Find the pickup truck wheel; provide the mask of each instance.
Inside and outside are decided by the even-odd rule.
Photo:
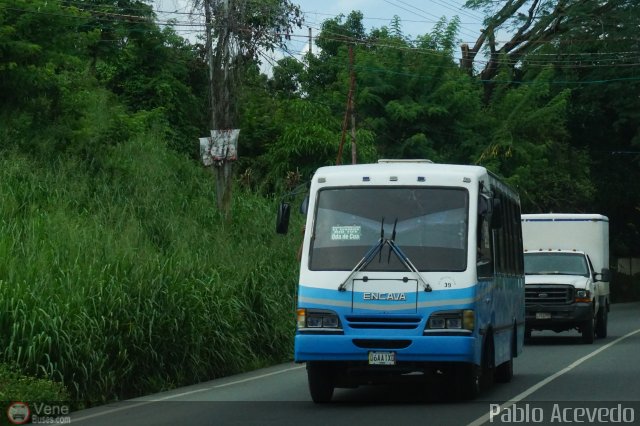
[[[329,367],[321,364],[307,363],[307,370],[309,390],[314,403],[325,403],[330,402],[334,391],[334,386],[332,372]]]
[[[602,306],[599,310],[597,317],[596,330],[595,330],[598,338],[603,338],[607,337],[608,315],[608,311],[606,306]]]
[[[582,339],[584,343],[588,344],[592,344],[595,339],[595,318],[591,317],[590,319],[586,320],[583,324],[581,328]]]

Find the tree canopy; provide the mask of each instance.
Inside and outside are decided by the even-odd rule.
[[[636,31],[640,8],[636,1],[530,0],[468,0],[466,7],[485,13],[484,27],[473,46],[459,46],[460,19],[440,20],[431,31],[411,39],[403,34],[398,16],[379,28],[366,29],[360,11],[325,19],[315,39],[317,49],[300,60],[286,55],[272,66],[268,76],[259,71],[267,52],[280,48],[304,21],[299,7],[290,1],[242,1],[230,3],[241,48],[235,52],[242,58],[238,97],[228,100],[241,129],[238,181],[267,196],[309,176],[317,166],[335,163],[345,128],[348,92],[353,74],[355,143],[359,163],[383,157],[422,157],[436,161],[485,165],[511,182],[521,192],[524,211],[598,211],[609,215],[625,251],[633,250],[640,192],[637,163],[640,135],[637,90]],[[5,0],[0,7],[0,116],[3,122],[0,143],[3,149],[19,149],[44,158],[76,154],[98,166],[96,151],[124,140],[144,128],[157,128],[172,149],[198,162],[197,138],[208,131],[210,116],[209,64],[203,44],[191,44],[169,26],[160,26],[148,1],[121,1]],[[505,42],[495,38],[498,31],[511,35]],[[194,12],[201,11],[206,2],[196,0]],[[348,163],[351,155],[345,150],[341,162]],[[220,8],[221,2],[210,0],[207,4]]]

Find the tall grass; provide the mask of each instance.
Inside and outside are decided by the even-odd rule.
[[[101,154],[99,170],[71,158],[44,165],[16,153],[4,152],[0,165],[0,362],[17,363],[24,373],[61,381],[70,389],[73,398],[87,405],[143,394],[229,374],[289,358],[291,352],[298,234],[284,238],[274,234],[275,200],[236,191],[231,222],[224,222],[216,209],[212,176],[190,161],[174,155],[150,138],[140,138],[111,148]]]

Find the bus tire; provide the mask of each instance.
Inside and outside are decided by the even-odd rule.
[[[458,399],[463,400],[471,400],[476,398],[481,392],[481,368],[473,364],[463,364],[456,369],[455,380],[455,384]]]
[[[601,306],[598,312],[595,332],[598,338],[603,338],[607,337],[608,317],[608,310],[606,306]]]
[[[510,348],[510,357],[508,361],[501,364],[496,367],[495,374],[495,381],[501,383],[507,383],[511,381],[513,377],[513,360],[515,340],[513,333],[512,334]]]
[[[326,403],[331,401],[334,390],[334,385],[330,367],[322,364],[311,363],[307,363],[308,384],[311,397],[314,403]]]

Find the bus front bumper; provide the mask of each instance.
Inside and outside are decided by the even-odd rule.
[[[379,338],[374,338],[370,335],[341,335],[305,334],[296,334],[294,362],[321,361],[368,361],[370,352],[395,352],[396,362],[464,362],[468,363],[477,362],[476,345],[476,337],[469,335],[443,335],[403,336]]]

